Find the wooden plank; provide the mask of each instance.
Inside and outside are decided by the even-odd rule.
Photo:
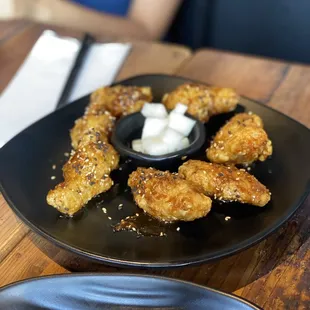
[[[38,276],[42,273],[46,267],[50,265],[53,261],[48,257],[37,247],[41,244],[39,240],[36,247],[30,239],[34,237],[34,233],[30,233],[30,235],[25,236],[21,241],[7,256],[0,264],[0,271],[1,275],[0,280],[0,286],[2,286],[9,283],[28,278]],[[55,256],[58,253],[54,253]]]
[[[310,87],[309,83],[310,77],[310,71],[309,66],[299,65],[294,65],[288,70],[287,75],[283,82],[276,90],[272,96],[268,104],[274,108],[286,114],[302,123],[310,128],[310,110],[309,106],[310,100]]]
[[[0,45],[26,27],[29,23],[30,22],[22,20],[6,21],[0,20]]]
[[[266,309],[309,309],[310,303],[309,295],[310,289],[310,274],[308,269],[310,261],[309,240],[309,216],[305,216],[307,212],[303,211],[303,215],[298,215],[289,223],[294,223],[296,233],[293,233],[289,243],[284,247],[276,242],[273,243],[273,249],[280,248],[283,250],[282,256],[277,259],[276,263],[268,273],[262,274],[255,281],[244,288],[235,292],[235,293],[255,302]],[[286,233],[282,238],[283,239],[290,235],[287,230]]]
[[[178,73],[179,75],[202,81],[209,84],[235,88],[240,94],[262,102],[267,102],[274,91],[285,77],[288,69],[288,65],[284,63],[280,62],[236,54],[226,52],[222,52],[214,50],[199,50],[194,56]]]
[[[20,222],[10,209],[6,203],[2,195],[0,193],[0,228],[1,226],[0,233],[0,263],[4,259],[13,248],[21,241],[28,231],[28,228]]]
[[[38,32],[33,31],[33,27],[29,26],[19,33],[10,39],[4,42],[0,47],[0,63],[1,71],[0,88],[0,92],[2,92],[16,72],[22,63],[34,44],[38,37]]]
[[[174,45],[155,43],[136,41],[133,46],[133,49],[126,62],[126,63],[120,71],[117,77],[117,80],[125,79],[131,76],[143,74],[154,74],[158,73],[169,74],[173,73],[190,57],[191,53],[189,49],[187,48]]]

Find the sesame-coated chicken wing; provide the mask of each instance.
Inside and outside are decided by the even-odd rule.
[[[80,144],[84,145],[91,141],[95,142],[104,141],[108,141],[108,138],[114,126],[115,119],[109,112],[105,111],[104,113],[96,115],[86,115],[76,120],[74,126],[70,132],[71,139],[73,148],[77,149]]]
[[[189,160],[179,167],[179,175],[183,177],[196,186],[208,196],[212,197],[212,198],[224,201],[235,201],[249,204],[261,207],[265,206],[270,200],[270,191],[254,177],[243,169],[238,169],[233,166],[227,166],[195,160]]]
[[[211,199],[207,197],[196,189],[194,186],[176,174],[173,174],[168,171],[163,172],[152,168],[139,168],[129,175],[128,184],[131,187],[135,202],[141,208],[147,213],[161,221],[169,222],[178,221],[192,221],[207,215],[211,208]]]
[[[109,111],[112,115],[116,117],[120,117],[128,114],[136,112],[141,110],[145,102],[151,102],[153,98],[150,87],[124,86],[118,85],[111,87],[104,87],[97,90],[91,94],[91,100],[89,105],[86,110],[86,114],[96,114],[101,113],[105,111]]]
[[[198,119],[203,122],[207,122],[211,116],[232,111],[236,108],[239,98],[239,97],[233,89],[227,88],[212,87],[201,84],[187,83],[189,84],[184,84],[178,87],[173,91],[169,93],[165,94],[162,100],[168,109],[173,109],[177,103],[181,103],[188,106],[187,112]]]
[[[118,166],[119,158],[118,154],[111,145],[105,142],[91,142],[77,149],[64,166],[63,169],[64,182],[60,183],[52,190],[50,190],[47,196],[47,203],[63,213],[71,216],[84,206],[90,199],[97,195],[110,189],[113,184],[113,180],[109,177],[109,173]]]
[[[264,161],[272,154],[272,144],[263,128],[263,123],[260,117],[251,113],[240,113],[231,118],[217,133],[211,143],[211,146],[206,150],[207,158],[212,162],[226,164],[249,164],[257,160]]]

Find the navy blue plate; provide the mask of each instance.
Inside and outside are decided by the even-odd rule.
[[[259,310],[258,307],[236,296],[186,282],[160,277],[130,275],[114,274],[78,274],[73,275],[67,275],[43,277],[26,280],[12,284],[0,289],[0,309],[21,310],[25,310],[29,309],[34,310],[38,309],[69,310],[105,309],[124,310],[152,309],[165,310],[181,309],[236,310]]]
[[[265,162],[255,164],[250,171],[272,191],[272,200],[265,208],[239,204],[225,204],[213,203],[212,211],[204,218],[191,222],[172,225],[167,228],[167,237],[143,237],[138,239],[134,232],[113,232],[111,225],[118,223],[124,217],[134,214],[140,210],[134,203],[127,185],[128,174],[137,167],[135,160],[129,161],[123,157],[120,169],[113,172],[112,177],[115,183],[114,187],[109,191],[92,200],[81,212],[71,219],[61,217],[57,210],[46,204],[46,193],[62,180],[61,167],[67,158],[64,154],[70,151],[69,129],[73,127],[74,121],[82,115],[89,99],[87,96],[51,114],[29,127],[6,144],[0,151],[0,189],[13,211],[34,231],[59,246],[91,260],[124,267],[167,268],[208,262],[231,255],[249,247],[264,239],[290,218],[308,195],[310,188],[310,167],[309,163],[310,153],[310,131],[306,127],[286,116],[261,104],[242,98],[236,112],[213,117],[206,125],[206,141],[201,149],[188,157],[205,160],[205,149],[209,144],[211,137],[234,113],[249,110],[261,116],[274,146],[274,155]],[[190,80],[184,78],[161,75],[146,75],[128,79],[118,83],[126,85],[148,86],[152,87],[155,102],[159,102],[163,94]],[[168,167],[172,171],[177,171],[177,165]],[[230,220],[226,221],[225,216],[231,216]],[[56,170],[51,169],[55,163]],[[106,208],[107,214],[101,211]],[[122,209],[117,208],[122,203]]]

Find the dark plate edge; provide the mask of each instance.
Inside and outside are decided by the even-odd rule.
[[[300,207],[310,193],[310,182],[307,183],[305,191],[296,203],[294,209],[290,211],[284,219],[268,230],[265,230],[258,234],[253,242],[254,237],[250,238],[250,239],[239,244],[239,249],[237,250],[231,248],[224,253],[220,252],[211,258],[209,257],[200,257],[195,260],[176,261],[159,263],[139,262],[128,261],[109,257],[109,258],[82,250],[76,247],[73,247],[63,242],[56,239],[55,238],[34,225],[24,217],[22,213],[17,209],[4,189],[0,178],[0,191],[11,208],[18,217],[30,228],[39,235],[45,238],[50,242],[55,244],[65,250],[68,250],[85,258],[90,259],[95,262],[105,263],[111,266],[118,267],[143,268],[160,268],[165,269],[198,265],[203,263],[212,262],[239,253],[257,244],[269,236],[281,227],[285,222],[289,220]],[[175,75],[157,74],[148,74],[144,75],[137,75],[114,83],[111,85],[116,85],[139,78],[152,77],[170,77],[187,80],[196,83],[201,83],[209,85],[203,82],[180,76]],[[244,96],[240,97],[252,102],[254,102],[266,108],[278,113],[296,123],[309,133],[310,131],[306,126],[283,113],[249,98]],[[50,114],[35,122],[30,127],[50,115]],[[56,111],[59,111],[69,106],[67,105]],[[76,101],[89,96],[90,95],[86,95]],[[8,142],[9,144],[17,135]],[[2,149],[6,147],[3,145]]]
[[[70,274],[61,274],[41,276],[26,279],[17,281],[6,285],[0,288],[0,293],[15,286],[31,282],[42,281],[46,279],[71,278],[79,277],[81,278],[85,278],[93,276],[98,277],[129,277],[140,278],[155,279],[160,280],[182,284],[191,287],[202,289],[223,296],[228,297],[241,302],[251,307],[255,310],[264,310],[252,302],[251,302],[241,297],[231,293],[227,293],[223,291],[215,289],[187,281],[182,280],[173,278],[154,275],[142,275],[130,273],[97,273],[91,272],[93,273],[88,273],[76,274],[78,273]]]
[[[240,244],[240,248],[238,250],[230,249],[230,251],[226,251],[210,258],[203,257],[196,260],[192,260],[157,263],[128,261],[115,258],[110,258],[85,251],[76,247],[73,247],[63,242],[56,239],[31,223],[23,215],[14,205],[0,183],[0,191],[11,208],[18,217],[29,227],[40,236],[45,237],[48,241],[57,245],[64,250],[68,250],[85,258],[93,261],[107,264],[114,267],[120,267],[141,268],[168,269],[199,265],[204,263],[208,263],[237,254],[257,244],[269,236],[281,227],[285,222],[291,218],[305,200],[310,192],[309,186],[303,196],[299,200],[295,209],[290,212],[286,218],[275,226],[265,232],[260,233],[260,236],[253,241],[245,241]]]

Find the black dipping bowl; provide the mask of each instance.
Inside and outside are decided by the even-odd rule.
[[[149,155],[135,151],[131,147],[132,140],[141,138],[145,118],[140,111],[123,117],[117,122],[112,135],[111,141],[114,146],[121,155],[124,156],[135,159],[138,165],[147,166],[153,166],[159,168],[166,168],[170,166],[183,156],[187,156],[196,152],[201,148],[205,141],[206,137],[206,130],[204,124],[192,116],[186,113],[186,116],[196,121],[196,124],[188,137],[190,144],[188,147],[178,151],[158,156]]]

